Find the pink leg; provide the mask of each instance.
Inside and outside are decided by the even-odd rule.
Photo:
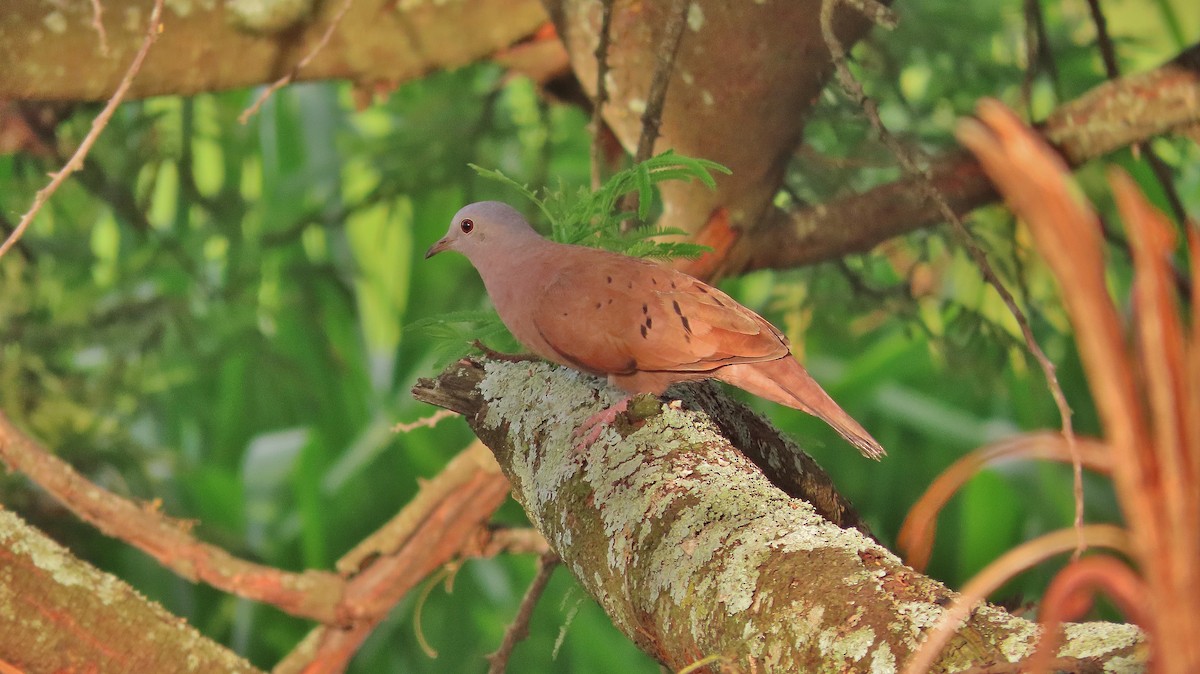
[[[573,437],[582,438],[574,447],[576,453],[581,453],[595,443],[604,428],[610,425],[618,415],[625,412],[632,397],[628,395],[615,404],[593,415],[586,420],[573,432]]]

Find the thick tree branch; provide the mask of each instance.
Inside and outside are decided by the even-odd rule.
[[[10,512],[0,509],[0,610],[4,624],[0,631],[0,665],[6,664],[22,672],[94,672],[98,674],[158,674],[162,672],[206,672],[251,673],[260,671],[238,656],[206,638],[156,604],[149,601],[120,580],[80,560]]]
[[[609,429],[585,455],[573,451],[572,430],[608,397],[599,382],[547,364],[461,361],[434,380],[424,380],[413,390],[416,397],[463,412],[480,438],[491,447],[530,518],[582,584],[631,640],[675,671],[706,657],[718,656],[730,671],[815,671],[819,669],[891,669],[908,657],[945,609],[942,604],[954,595],[946,587],[902,565],[894,555],[857,531],[832,524],[809,503],[781,492],[741,452],[713,421],[734,403],[712,411],[703,400],[723,397],[706,385],[677,387],[684,409],[665,406],[639,428]],[[1008,666],[1030,656],[1038,639],[1032,623],[985,605],[974,612],[936,668]],[[1112,658],[1134,663],[1143,639],[1138,628],[1126,625],[1094,623],[1069,626],[1055,666],[1065,671],[1100,671]],[[1078,647],[1084,640],[1105,646],[1082,655]],[[751,429],[743,430],[751,445],[762,442]]]
[[[180,576],[193,581],[203,581],[217,588],[248,598],[273,604],[291,614],[328,622],[335,620],[335,607],[343,592],[344,580],[331,573],[319,571],[292,573],[240,559],[220,548],[200,541],[191,534],[189,524],[168,518],[154,508],[144,507],[96,485],[22,433],[0,412],[0,461],[11,470],[22,472],[83,520],[92,524],[107,535],[119,538],[137,547]]]
[[[344,78],[364,86],[398,83],[433,70],[466,64],[497,51],[532,33],[548,19],[537,0],[464,0],[460,2],[398,3],[393,0],[355,0],[326,45],[296,76],[301,80]],[[252,23],[238,13],[238,3],[227,2],[169,3],[162,40],[130,89],[130,99],[165,94],[187,95],[269,83],[288,73],[319,43],[343,2],[313,2],[313,16],[297,15],[289,25],[273,26]],[[5,4],[3,36],[0,45],[0,99],[35,100],[103,100],[110,95],[137,46],[147,4],[141,0],[104,0],[103,22],[111,52],[109,58],[98,58],[94,15],[88,3],[44,3],[25,0]],[[279,4],[266,1],[243,6]]]
[[[887,239],[943,221],[936,204],[918,188],[919,179],[905,178],[844,199],[785,212],[774,208],[761,225],[744,235],[730,250],[722,271],[734,275],[762,268],[789,268],[867,251]],[[1200,124],[1200,45],[1195,45],[1158,69],[1106,82],[1054,112],[1038,128],[1073,167],[1103,155],[1162,134],[1183,132]],[[996,201],[998,196],[977,163],[967,152],[955,151],[934,160],[928,172],[930,180],[959,214]]]

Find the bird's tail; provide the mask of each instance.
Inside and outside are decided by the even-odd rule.
[[[865,456],[877,460],[886,453],[882,446],[856,421],[833,400],[794,358],[786,356],[772,361],[731,365],[719,369],[715,374],[718,379],[763,398],[807,413],[822,419]]]

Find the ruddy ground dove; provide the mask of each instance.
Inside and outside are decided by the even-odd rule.
[[[480,202],[463,207],[454,217],[447,234],[428,249],[426,258],[448,249],[463,253],[476,268],[503,323],[522,345],[543,359],[607,378],[610,384],[629,394],[625,399],[586,422],[579,432],[599,428],[624,410],[631,396],[642,393],[661,394],[673,383],[712,377],[774,402],[803,411],[825,421],[866,456],[876,459],[885,453],[882,447],[820,387],[791,353],[787,338],[766,320],[717,289],[683,273],[648,261],[588,247],[558,243],[541,237],[518,211],[501,202]]]

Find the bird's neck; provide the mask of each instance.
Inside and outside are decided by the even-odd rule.
[[[555,254],[555,249],[564,245],[546,239],[531,232],[532,236],[516,238],[495,246],[485,260],[475,260],[475,265],[494,304],[503,319],[507,310],[528,301],[547,278],[554,278],[553,268],[560,263],[561,256]]]

